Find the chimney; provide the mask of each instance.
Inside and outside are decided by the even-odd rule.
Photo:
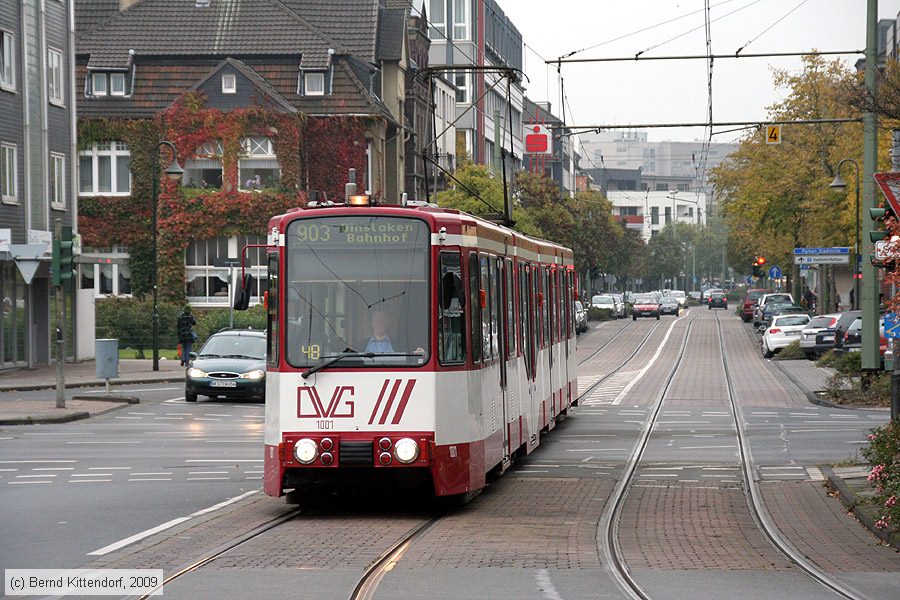
[[[121,12],[126,10],[138,2],[140,0],[118,0],[119,10]]]

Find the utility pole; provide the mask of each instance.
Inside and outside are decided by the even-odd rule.
[[[62,281],[60,285],[55,285],[55,320],[56,358],[56,408],[65,409],[65,383],[64,366],[65,362],[64,315],[64,295],[65,285]],[[62,221],[59,217],[54,220],[54,237],[58,245],[62,239]],[[56,278],[59,279],[58,273]]]
[[[892,421],[900,419],[900,339],[894,338],[892,341],[893,363],[890,382],[891,416]],[[891,149],[892,167],[892,171],[900,171],[900,129],[894,129],[892,133],[892,145]],[[896,286],[892,285],[892,298],[896,291]]]
[[[876,94],[877,42],[877,0],[867,0],[866,30],[865,83],[866,92],[869,97],[863,117],[864,135],[863,178],[863,214],[870,214],[870,209],[875,208],[875,182],[873,176],[875,171],[877,155],[877,123],[872,104]],[[862,335],[861,364],[863,371],[873,372],[880,368],[879,333],[879,285],[876,275],[876,269],[868,259],[862,265],[861,305],[862,309]],[[869,256],[874,253],[874,243],[867,237],[863,237],[862,256]]]

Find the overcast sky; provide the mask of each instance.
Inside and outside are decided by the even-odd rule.
[[[704,0],[499,0],[501,6],[524,36],[528,96],[534,100],[551,100],[554,113],[560,114],[556,66],[547,67],[542,59],[553,59],[681,16],[685,17],[575,55],[579,57],[631,56],[643,50],[648,55],[705,54]],[[707,77],[705,60],[609,63],[563,64],[562,73],[571,110],[567,108],[566,121],[579,124],[619,124],[673,122],[704,122],[707,118]],[[822,50],[852,50],[865,48],[866,0],[710,0],[712,52],[729,55],[757,36],[742,52],[753,53]],[[742,121],[765,118],[766,107],[785,95],[772,87],[772,68],[799,70],[800,58],[746,58],[715,61],[713,73],[713,109],[715,121]],[[649,132],[651,140],[693,140],[703,138],[703,129],[654,129]],[[895,18],[900,10],[900,0],[880,0],[878,18]],[[715,136],[714,141],[731,141],[739,137],[739,133]],[[693,29],[696,30],[650,51],[651,47]],[[841,57],[851,65],[860,55]],[[782,22],[765,31],[783,16]]]

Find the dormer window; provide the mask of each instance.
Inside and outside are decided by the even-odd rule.
[[[310,96],[322,96],[325,92],[325,74],[322,72],[307,72],[304,76],[304,87],[305,95]]]
[[[95,97],[116,96],[123,97],[128,95],[127,90],[127,80],[126,73],[121,71],[95,71],[90,74],[88,82],[89,89],[85,92],[90,96]]]
[[[222,74],[222,94],[236,94],[236,76],[233,74]]]

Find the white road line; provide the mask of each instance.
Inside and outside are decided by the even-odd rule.
[[[28,481],[12,481],[6,482],[10,485],[25,484],[49,484],[54,482],[48,480],[32,480]]]
[[[38,474],[34,475],[17,475],[16,477],[17,479],[32,478],[50,478],[57,477],[57,474]]]
[[[164,416],[160,417],[154,417],[154,420],[184,420],[183,417],[177,417]]]
[[[801,466],[760,466],[759,469],[774,470],[802,470],[805,468]]]
[[[230,477],[187,477],[186,480],[189,481],[195,481],[216,480],[230,480]]]
[[[98,440],[96,441],[67,441],[66,444],[75,445],[93,445],[97,444],[114,445],[121,445],[142,444],[142,441],[102,441]]]
[[[129,481],[127,482],[133,482],[154,481],[172,481],[172,479],[170,478],[131,478],[127,480]]]
[[[228,474],[228,471],[193,471],[188,473],[188,475],[219,475]]]
[[[187,459],[183,462],[190,463],[222,463],[245,462],[253,462],[260,463],[264,462],[264,459]]]
[[[554,585],[547,569],[540,569],[534,573],[535,579],[541,591],[544,600],[564,600],[556,589]]]
[[[126,414],[132,415],[149,416],[153,416],[157,413],[149,412],[134,412],[130,411]]]
[[[75,469],[75,467],[37,467],[32,469],[34,471],[71,471]],[[1,472],[5,469],[0,469]]]
[[[253,490],[219,503],[208,508],[197,511],[186,517],[180,517],[167,522],[155,527],[136,534],[87,554],[89,556],[102,556],[150,536],[196,517],[200,516],[219,509],[230,504],[237,502],[251,495],[258,493],[258,490]]]
[[[713,449],[729,449],[738,447],[733,445],[723,445],[721,446],[704,446],[682,447],[676,447],[680,450]]]
[[[789,432],[792,433],[799,433],[822,432],[859,432],[859,428],[848,429],[832,428],[820,428],[816,429],[790,429]]]
[[[204,413],[204,416],[211,417],[229,417],[233,416],[232,414],[228,414],[210,413]]]
[[[15,468],[6,469],[8,468],[2,468],[4,469],[0,469],[0,472],[15,472],[19,470]],[[37,470],[36,468],[35,470]]]
[[[107,479],[82,479],[80,480],[69,480],[68,483],[93,483],[110,482],[113,480]]]
[[[109,467],[88,467],[88,470],[98,470],[102,471],[109,470],[129,470],[133,467],[127,466],[111,466]]]
[[[616,398],[612,401],[611,405],[619,405],[624,398],[652,367],[658,359],[668,340],[674,328],[675,324],[685,317],[679,317],[672,321],[662,341],[659,345],[655,353],[647,364],[640,370],[635,378],[625,386]]]
[[[203,421],[221,421],[221,419],[219,418],[196,417],[195,417],[194,420]]]
[[[71,464],[77,462],[77,460],[9,460],[5,461],[0,461],[0,464],[54,464],[58,463],[63,464],[67,463]]]
[[[111,477],[113,473],[77,473],[69,475],[72,477]]]
[[[809,477],[812,481],[824,481],[824,475],[818,467],[807,467],[806,470]]]
[[[171,475],[174,473],[170,472],[144,472],[140,473],[131,473],[130,475],[131,477],[140,476],[150,476],[167,475]]]
[[[133,420],[137,419],[138,420],[142,419],[142,417],[126,416],[115,416],[116,419],[128,419]]]

